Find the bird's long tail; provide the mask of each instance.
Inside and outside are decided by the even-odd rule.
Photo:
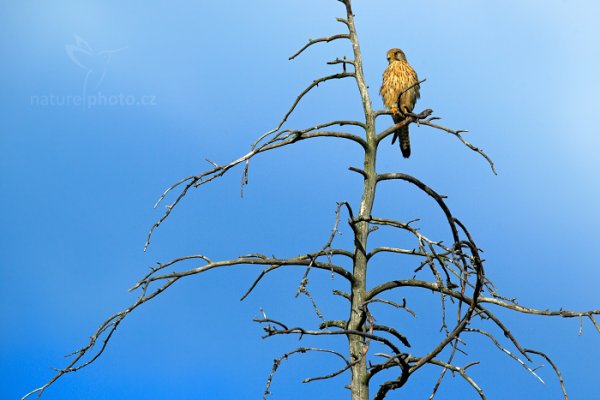
[[[399,143],[402,154],[404,158],[409,158],[411,153],[409,132],[408,124],[395,131],[392,140],[393,145],[397,139],[399,139]],[[402,117],[398,115],[393,115],[394,124],[397,124],[403,121]]]

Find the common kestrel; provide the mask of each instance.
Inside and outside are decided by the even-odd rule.
[[[387,53],[387,57],[389,64],[383,74],[383,81],[380,91],[385,107],[389,109],[392,113],[392,117],[395,124],[400,123],[403,119],[403,113],[412,112],[415,105],[416,101],[420,96],[420,89],[417,74],[409,64],[403,51],[397,48],[392,48]],[[407,158],[411,155],[408,124],[393,133],[392,145],[398,137],[403,156]]]

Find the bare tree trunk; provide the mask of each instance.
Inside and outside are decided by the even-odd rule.
[[[368,221],[370,217],[375,195],[376,177],[375,167],[376,159],[376,144],[369,140],[369,146],[365,152],[364,167],[365,175],[364,188],[358,220],[355,226],[355,244],[353,274],[354,279],[351,296],[351,311],[348,330],[363,331],[367,317],[365,308],[366,294],[367,257],[365,251],[367,244],[369,229]],[[368,373],[366,359],[366,349],[360,336],[354,335],[349,335],[350,353],[353,361],[360,360],[352,367],[351,384],[352,400],[369,400],[369,394]]]
[[[350,1],[345,1],[349,33],[353,49],[355,66],[355,77],[362,101],[365,118],[367,145],[365,149],[364,168],[364,186],[358,218],[354,223],[355,243],[353,273],[354,280],[351,293],[351,310],[348,325],[348,330],[364,331],[367,318],[365,304],[366,299],[367,259],[366,251],[369,231],[369,222],[374,202],[377,179],[376,170],[377,138],[375,127],[375,119],[363,71],[361,51]],[[352,400],[369,400],[369,387],[366,354],[366,349],[362,337],[355,335],[349,335],[350,354],[353,361],[358,361],[352,366],[350,387]]]

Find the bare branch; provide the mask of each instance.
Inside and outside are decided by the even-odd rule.
[[[351,282],[353,281],[352,274],[340,266],[314,261],[314,254],[310,254],[286,259],[268,258],[258,258],[242,257],[234,259],[209,263],[203,266],[184,271],[170,273],[157,276],[153,276],[139,282],[134,287],[134,289],[142,285],[146,285],[156,281],[165,280],[199,274],[215,268],[229,267],[239,265],[270,265],[270,271],[286,266],[294,266],[305,267],[310,265],[314,268],[331,271]]]
[[[442,130],[451,134],[458,138],[460,141],[470,149],[476,152],[485,158],[494,174],[497,175],[494,164],[491,158],[481,149],[473,145],[464,139],[461,134],[469,131],[464,130],[453,130],[431,122],[426,120],[419,120],[418,123],[424,125],[432,127],[438,129]]]
[[[479,303],[488,303],[492,304],[523,313],[528,314],[546,316],[559,316],[563,318],[586,317],[590,318],[593,322],[593,315],[600,315],[600,310],[578,311],[572,311],[560,309],[561,310],[542,310],[521,306],[517,304],[511,303],[494,298],[483,297],[479,299]],[[597,330],[600,334],[600,328],[595,324]]]
[[[350,25],[347,19],[341,18],[336,18],[337,21],[341,23],[342,23],[348,27],[348,29],[350,29]]]
[[[405,118],[400,122],[389,127],[382,132],[377,135],[377,142],[378,144],[388,136],[392,134],[397,130],[402,127],[414,122],[427,118],[434,110],[427,109],[418,114],[405,114]],[[382,115],[392,115],[393,113],[387,110],[382,110],[374,113],[376,117]]]
[[[487,332],[480,329],[466,328],[465,331],[468,332],[472,332],[481,334],[489,338],[494,344],[499,349],[510,357],[516,361],[522,366],[537,379],[543,384],[545,383],[542,378],[537,375],[533,369],[528,366],[524,362],[511,352],[505,348],[498,342],[494,336]]]
[[[583,312],[560,310],[561,311],[536,310],[501,301],[495,298],[479,297],[477,300],[477,310],[493,321],[503,332],[503,333],[528,360],[531,361],[526,352],[521,346],[508,328],[503,324],[501,320],[490,311],[481,306],[481,303],[491,303],[509,309],[529,314],[551,316],[559,316],[565,318],[569,318],[581,316],[591,316],[600,314],[600,310],[596,310]],[[464,302],[472,307],[474,303],[472,299],[461,293],[439,285],[437,283],[433,283],[415,280],[405,280],[401,281],[393,281],[385,283],[374,288],[368,293],[368,299],[372,298],[378,294],[395,287],[419,287],[428,289],[439,292],[442,292]]]
[[[410,113],[406,114],[406,116],[401,122],[386,129],[377,136],[378,143],[397,130],[402,127],[413,122],[419,125],[425,125],[451,134],[458,138],[465,146],[481,155],[488,163],[493,173],[497,175],[493,161],[483,150],[466,141],[461,134],[469,131],[465,130],[454,130],[432,122],[432,121],[440,119],[439,117],[429,117],[433,111],[431,109],[427,109],[418,114]],[[376,117],[383,115],[391,115],[392,113],[387,110],[381,110],[374,113]]]
[[[324,321],[324,322],[320,324],[319,329],[326,329],[332,327],[336,327],[341,329],[345,329],[347,324],[346,321],[336,320],[330,320],[328,321]]]
[[[289,136],[284,140],[269,142],[260,147],[254,149],[243,156],[233,161],[226,165],[213,168],[196,176],[185,178],[167,189],[160,198],[159,202],[163,200],[167,193],[184,182],[188,182],[176,198],[170,205],[166,206],[166,210],[159,220],[153,224],[147,236],[146,242],[144,246],[144,252],[148,248],[153,232],[157,228],[166,220],[173,210],[186,195],[192,187],[196,188],[212,181],[222,176],[234,167],[246,161],[246,165],[243,176],[247,176],[247,164],[250,159],[260,153],[272,150],[289,145],[302,140],[310,139],[320,137],[329,137],[349,139],[363,146],[365,145],[363,139],[355,135],[343,132],[319,131],[314,131],[306,133],[297,132]]]
[[[313,330],[308,330],[301,327],[278,329],[268,326],[264,327],[267,334],[265,337],[268,337],[276,335],[291,334],[297,334],[301,336],[305,335],[316,336],[339,335],[353,335],[368,339],[374,340],[387,346],[396,354],[403,354],[395,344],[383,337],[366,332],[348,329],[342,329],[334,331],[326,330],[315,331]],[[260,323],[279,323],[275,320],[262,318],[264,319],[254,319],[255,322]]]
[[[414,255],[424,257],[429,257],[429,254],[418,251],[415,249],[410,249],[412,250],[398,248],[388,247],[377,247],[369,252],[367,255],[367,258],[370,259],[375,255],[382,252],[388,253],[392,253],[410,255]]]
[[[289,57],[289,60],[293,60],[308,48],[313,45],[322,42],[328,43],[335,40],[344,39],[350,39],[350,38],[349,34],[338,34],[327,37],[324,37],[316,39],[309,39],[308,43],[293,55]]]
[[[403,304],[399,304],[389,300],[385,299],[374,298],[369,300],[364,304],[376,303],[376,302],[385,304],[390,305],[396,308],[403,309],[405,310],[415,318],[416,318],[416,313],[412,310],[406,306],[406,301],[405,297],[403,300]]]
[[[312,89],[316,87],[320,84],[331,80],[347,78],[348,77],[354,77],[356,76],[354,72],[343,72],[322,77],[315,80],[304,89],[297,97],[290,108],[276,127],[270,131],[267,132],[260,137],[255,144],[253,148],[261,141],[265,138],[274,133],[280,130],[283,125],[295,109],[304,96],[309,93]]]
[[[369,291],[368,298],[370,299],[379,294],[388,290],[398,287],[419,287],[446,294],[462,301],[468,304],[472,304],[472,299],[460,293],[435,283],[411,279],[412,280],[398,280],[390,281],[375,287]],[[559,316],[565,318],[571,318],[583,316],[588,317],[595,315],[600,315],[600,310],[579,311],[557,310],[540,310],[526,307],[488,297],[479,297],[477,301],[479,304],[484,303],[488,303],[523,313],[528,314],[548,316]]]
[[[242,301],[250,294],[262,279],[270,272],[274,270],[279,269],[282,265],[275,263],[262,271],[249,288],[239,300]],[[351,278],[351,274],[347,271],[341,267],[335,266],[330,263],[317,263],[317,269],[330,269],[328,268],[321,268],[324,266],[332,266],[331,271],[339,274],[341,271],[345,276],[345,278]],[[316,253],[308,254],[303,257],[306,257],[307,266],[316,266],[315,262],[316,258],[322,256],[321,251]],[[330,252],[331,255],[343,255],[351,258],[353,254],[345,250],[331,249]]]
[[[119,325],[128,314],[144,303],[152,299],[172,285],[178,279],[172,279],[150,294],[146,295],[147,285],[140,296],[130,307],[113,315],[103,322],[93,335],[91,336],[87,345],[69,355],[74,357],[72,361],[64,368],[60,369],[55,369],[57,372],[46,384],[34,390],[23,396],[21,400],[24,400],[36,393],[40,397],[46,389],[64,375],[70,373],[75,372],[91,364],[102,355],[114,333]],[[93,354],[89,360],[79,365],[77,365],[83,357],[89,354],[98,343],[100,344],[100,348]],[[99,340],[104,334],[104,338],[100,341]]]
[[[338,352],[331,350],[327,349],[313,348],[306,348],[302,347],[284,354],[278,358],[274,360],[274,363],[271,372],[267,381],[265,390],[263,396],[263,400],[266,400],[268,395],[271,394],[270,389],[272,382],[274,376],[280,365],[283,360],[286,360],[292,355],[299,353],[303,354],[309,352],[316,352],[327,353],[335,355],[340,358],[345,362],[346,366],[341,370],[327,376],[314,378],[305,379],[302,383],[307,383],[314,380],[327,379],[335,376],[340,374],[346,370],[350,368],[351,364],[343,355]]]
[[[568,394],[567,394],[563,378],[561,373],[559,369],[555,364],[545,353],[535,350],[529,349],[525,349],[526,354],[527,353],[536,354],[541,356],[546,359],[551,366],[555,372],[559,380],[562,392],[565,400],[568,400]]]
[[[346,72],[345,67],[346,69],[346,64],[349,64],[353,66],[354,68],[355,64],[353,60],[348,60],[344,57],[343,59],[336,58],[335,60],[329,61],[326,63],[329,65],[333,65],[342,64],[344,69],[344,72]]]
[[[431,394],[428,400],[433,400],[444,378],[448,368],[443,368],[438,379],[435,384]],[[457,338],[452,346],[452,350],[447,362],[446,363],[451,365],[454,358],[458,349],[459,342],[459,338]],[[469,366],[473,365],[478,364],[478,362],[474,362],[464,367],[465,371]]]
[[[461,368],[448,363],[446,363],[440,360],[434,359],[429,361],[429,364],[437,365],[454,372],[458,372],[462,378],[466,380],[473,389],[475,389],[482,400],[486,400],[487,399],[483,391],[470,376],[465,373],[466,369],[474,365],[478,364],[478,362],[468,364],[467,366]],[[433,394],[429,399],[433,399]],[[412,361],[412,359],[409,360]]]
[[[311,264],[313,268],[322,269],[334,272],[351,282],[353,278],[351,274],[341,267],[316,261],[311,254],[288,259],[278,259],[265,257],[249,256],[229,260],[213,262],[203,255],[181,257],[164,264],[161,264],[138,282],[131,290],[141,288],[141,294],[133,304],[124,310],[109,317],[96,331],[91,337],[87,345],[73,353],[75,357],[65,368],[57,370],[57,374],[45,385],[29,393],[21,399],[24,399],[35,393],[41,394],[44,390],[65,374],[77,371],[93,363],[104,351],[117,327],[125,317],[140,306],[163,292],[179,279],[183,277],[202,273],[216,268],[229,267],[237,265],[270,265],[273,270],[285,266],[298,266],[305,267]],[[158,276],[154,273],[181,262],[196,259],[203,260],[206,264],[202,266],[185,271],[168,273]],[[164,284],[149,294],[147,294],[150,284],[159,281],[166,281]],[[106,336],[102,339],[100,348],[95,353],[90,354],[102,335]],[[91,355],[91,359],[79,365],[80,360],[87,355]]]
[[[421,234],[418,229],[411,226],[411,223],[416,221],[412,221],[405,223],[395,220],[373,217],[368,221],[372,224],[377,225],[387,226],[391,227],[405,230],[411,233],[418,239],[419,243],[425,242],[428,244],[439,246],[443,246],[441,241],[434,241]],[[448,247],[442,247],[446,251],[451,251]]]
[[[291,137],[296,137],[308,134],[328,127],[337,125],[340,126],[351,125],[360,127],[364,129],[366,128],[365,124],[359,121],[347,120],[336,120],[330,122],[319,124],[308,128],[297,130],[292,129],[280,130],[263,135],[253,143],[252,148],[256,148],[260,142],[270,135],[274,134],[269,141],[262,145],[263,146],[271,144],[288,139]],[[338,137],[352,140],[360,144],[363,148],[366,146],[366,142],[359,136],[343,132],[338,132],[342,135]]]
[[[380,325],[375,324],[374,326],[373,324],[373,330],[376,331],[380,331],[389,333],[396,337],[400,342],[407,347],[411,347],[411,346],[407,338],[395,329],[391,327]]]
[[[451,228],[455,244],[460,242],[460,240],[454,219],[449,209],[444,202],[443,197],[419,180],[409,175],[401,173],[387,173],[385,174],[380,174],[376,177],[378,182],[389,180],[404,180],[416,186],[435,200],[446,216],[450,228]]]
[[[374,397],[374,400],[383,400],[389,392],[400,388],[404,386],[408,379],[411,373],[408,367],[408,363],[400,357],[397,357],[394,359],[399,361],[397,362],[401,365],[402,373],[397,379],[385,382],[382,384]]]
[[[332,231],[328,240],[319,252],[313,258],[315,261],[319,256],[327,255],[329,263],[331,263],[331,257],[333,253],[329,251],[335,237],[338,233],[338,227],[339,227],[341,208],[348,203],[343,202],[337,204],[335,215],[335,222]],[[323,320],[325,320],[315,301],[307,288],[309,281],[308,277],[312,264],[309,264],[304,274],[296,294],[296,298],[300,293],[304,294],[309,298],[318,317]],[[353,253],[343,251],[342,254],[343,254],[353,259]],[[333,270],[332,272],[332,279],[333,277]]]

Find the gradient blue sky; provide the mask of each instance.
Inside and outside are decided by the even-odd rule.
[[[162,211],[151,208],[161,191],[176,180],[206,168],[205,157],[223,163],[245,152],[257,136],[274,126],[300,90],[314,78],[338,69],[323,62],[352,53],[344,42],[322,45],[292,63],[286,59],[309,38],[338,33],[342,6],[334,0],[232,2],[34,1],[0,2],[0,46],[2,57],[0,108],[1,129],[0,306],[3,322],[0,331],[0,399],[15,399],[52,377],[51,367],[65,366],[64,355],[83,345],[100,322],[135,299],[126,290],[156,262],[200,252],[218,260],[252,252],[289,256],[319,249],[326,240],[334,220],[335,201],[358,201],[360,180],[346,168],[361,165],[358,149],[324,140],[304,143],[254,160],[244,199],[239,196],[240,170],[191,195],[156,234],[148,253],[141,252],[148,228]],[[382,107],[377,92],[388,47],[402,47],[421,78],[427,78],[417,108],[433,108],[446,126],[469,129],[468,138],[494,158],[500,175],[493,176],[484,161],[452,138],[426,127],[412,128],[413,157],[403,161],[396,146],[382,145],[378,170],[412,173],[449,197],[448,204],[470,229],[485,252],[487,271],[502,293],[537,308],[600,309],[597,260],[600,186],[599,130],[596,119],[600,89],[600,4],[594,1],[358,1],[355,10],[367,77],[376,108]],[[265,281],[246,302],[237,301],[259,270],[244,267],[185,280],[122,323],[108,351],[95,365],[59,381],[43,397],[48,400],[137,399],[260,399],[274,356],[298,345],[293,338],[260,339],[261,329],[250,321],[263,306],[271,317],[316,324],[306,298],[293,299],[302,271],[282,272]],[[600,398],[598,379],[600,336],[587,321],[580,337],[578,321],[501,314],[523,345],[546,351],[562,369],[572,400]],[[469,354],[483,363],[470,371],[492,399],[560,399],[560,387],[549,366],[538,371],[547,383],[543,385],[484,340],[476,339],[469,346]],[[126,95],[136,100],[152,96],[155,105],[88,106],[31,104],[32,96],[80,96],[86,73],[66,54],[65,45],[75,45],[77,35],[96,52],[117,49],[97,90],[106,96]],[[339,365],[322,356],[284,363],[272,386],[273,399],[344,397],[346,378],[302,386],[301,379],[335,369]],[[355,89],[348,80],[324,85],[308,97],[288,125],[303,128],[324,120],[360,117]],[[405,220],[421,216],[428,232],[443,233],[430,200],[401,185],[387,185],[378,194],[378,212]],[[421,317],[405,327],[423,343],[435,339],[440,307],[431,296],[420,296],[411,304]],[[315,295],[327,315],[344,319],[342,303],[326,294],[340,283],[312,273]],[[434,368],[424,371],[392,398],[427,398],[438,371]],[[460,379],[447,379],[438,398],[478,398]],[[374,280],[405,276],[382,261]],[[350,231],[346,228],[338,243],[349,245]],[[102,65],[98,58],[86,61],[97,71]]]

